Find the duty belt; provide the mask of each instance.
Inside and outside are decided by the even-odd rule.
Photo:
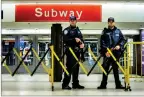
[[[78,47],[71,47],[74,51],[75,52],[81,51],[80,50],[80,48]]]
[[[75,47],[69,46],[65,46],[66,50],[67,49],[70,47],[76,52],[80,51],[80,48],[76,46]]]
[[[75,47],[74,50],[78,51],[79,49],[79,47]]]

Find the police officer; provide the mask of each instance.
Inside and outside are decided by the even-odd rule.
[[[82,34],[78,27],[76,26],[77,20],[75,16],[71,16],[70,19],[70,26],[64,29],[63,32],[63,38],[64,44],[68,47],[71,47],[78,58],[80,59],[80,50],[84,48],[84,43]],[[66,65],[67,69],[70,74],[68,77],[65,72],[62,86],[62,89],[66,89],[70,90],[72,88],[69,85],[71,77],[72,74],[72,82],[73,80],[72,87],[74,89],[84,89],[84,86],[81,86],[79,83],[78,77],[79,73],[79,64],[75,65],[77,61],[75,59],[67,47],[66,49],[66,54],[67,58]]]
[[[113,17],[109,17],[111,18],[108,18],[108,28],[104,28],[104,29],[101,36],[100,43],[101,50],[103,54],[104,60],[108,57],[108,61],[105,63],[103,63],[103,66],[107,73],[109,70],[110,65],[112,65],[115,81],[116,89],[124,89],[124,88],[121,84],[121,82],[119,78],[118,65],[114,61],[107,50],[106,51],[107,46],[108,48],[112,48],[114,56],[117,58],[119,57],[124,44],[124,37],[120,29],[118,29],[115,25],[115,21]],[[98,88],[99,89],[105,89],[108,87],[106,87],[107,85],[108,75],[106,76],[103,72],[103,76],[101,84]]]

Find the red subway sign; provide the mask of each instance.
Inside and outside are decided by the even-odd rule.
[[[70,5],[54,4],[56,5],[42,4],[44,5],[38,4],[34,4],[36,5],[16,5],[15,17],[15,21],[18,22],[68,22],[70,16],[76,16],[79,22],[101,22],[102,16],[102,9],[101,5]]]

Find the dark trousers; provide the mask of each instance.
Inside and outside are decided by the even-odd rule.
[[[119,73],[118,66],[116,63],[117,62],[114,62],[113,58],[110,57],[108,61],[105,63],[103,63],[103,66],[106,72],[108,72],[111,65],[112,65],[114,77],[115,79],[115,84],[116,86],[120,86],[121,84],[119,77]],[[108,75],[106,76],[103,72],[103,76],[101,84],[102,86],[106,86],[107,85]],[[104,61],[105,59],[107,57],[104,57]]]
[[[63,82],[62,86],[63,85],[64,86],[68,86],[70,82],[71,78],[71,74],[72,76],[73,86],[80,84],[79,83],[78,77],[79,73],[79,64],[75,65],[77,62],[73,56],[70,51],[67,51],[66,55],[67,57],[66,66],[68,71],[70,75],[68,76],[65,72]],[[79,58],[80,57],[80,53],[79,52],[75,52],[76,56]],[[74,68],[71,67],[75,66],[74,67]]]

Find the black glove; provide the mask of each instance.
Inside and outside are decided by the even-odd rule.
[[[105,53],[108,52],[104,49],[100,49],[99,52],[102,56],[105,56]]]

